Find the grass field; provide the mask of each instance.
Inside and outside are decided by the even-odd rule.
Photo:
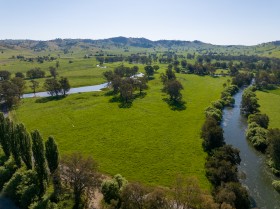
[[[162,85],[157,74],[155,79],[149,82],[150,87],[145,97],[134,100],[132,108],[119,108],[119,103],[109,102],[112,96],[105,96],[104,92],[75,94],[63,99],[50,101],[46,99],[24,99],[21,106],[11,114],[17,122],[23,122],[29,130],[39,129],[45,139],[48,135],[53,135],[57,141],[62,154],[77,152],[93,156],[99,164],[101,171],[113,175],[119,172],[129,180],[138,181],[151,185],[160,185],[167,186],[171,185],[176,174],[180,173],[186,176],[197,176],[205,189],[211,187],[205,176],[204,164],[206,155],[201,148],[200,129],[204,121],[204,109],[214,100],[218,99],[222,90],[222,85],[227,78],[222,78],[201,77],[193,75],[177,75],[184,87],[183,96],[186,103],[186,109],[182,111],[171,110],[167,103],[162,100],[168,96],[161,92]]]
[[[279,89],[268,92],[257,91],[257,98],[259,99],[258,103],[260,104],[260,108],[261,112],[266,114],[268,115],[270,120],[269,127],[270,128],[280,128],[280,89]]]

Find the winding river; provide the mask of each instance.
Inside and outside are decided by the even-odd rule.
[[[247,123],[246,119],[240,113],[240,108],[243,90],[241,90],[234,96],[235,100],[235,104],[234,108],[225,108],[223,112],[223,116],[222,127],[224,131],[224,135],[226,143],[232,145],[240,150],[241,164],[239,167],[239,171],[247,178],[241,178],[241,183],[247,187],[252,200],[253,207],[264,209],[280,209],[280,194],[276,192],[272,186],[272,180],[275,178],[267,166],[265,156],[254,149],[249,143],[246,139],[245,135],[246,133]]]

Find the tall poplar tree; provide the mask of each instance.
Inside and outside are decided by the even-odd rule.
[[[24,162],[27,168],[28,169],[32,169],[32,158],[31,145],[31,141],[30,136],[25,127],[22,123],[16,125],[16,134],[17,140],[19,143],[20,149],[20,153],[22,161]]]
[[[36,131],[31,132],[32,144],[32,149],[34,160],[35,171],[37,172],[40,186],[40,192],[39,196],[41,196],[45,193],[46,189],[46,182],[48,179],[48,175],[46,165],[45,152],[43,140],[38,130],[34,130]]]

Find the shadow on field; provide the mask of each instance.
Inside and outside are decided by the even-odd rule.
[[[58,101],[63,99],[67,96],[62,96],[64,95],[60,96],[53,96],[40,98],[35,101],[35,103],[46,103],[52,101]]]
[[[171,110],[176,111],[182,111],[186,109],[186,105],[185,107],[186,102],[182,101],[174,101],[167,98],[164,98],[163,101],[165,101],[169,106]]]
[[[111,95],[115,95],[108,101],[112,103],[118,102],[119,104],[120,102],[119,107],[122,108],[128,108],[132,107],[133,101],[138,98],[142,99],[148,94],[145,92],[140,92],[142,93],[138,92],[140,93],[135,94],[128,100],[126,100],[120,97],[120,95],[113,94]]]

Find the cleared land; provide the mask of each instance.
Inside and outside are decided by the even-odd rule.
[[[104,96],[105,92],[76,94],[60,100],[36,99],[25,99],[20,107],[14,112],[13,116],[17,122],[23,122],[29,130],[39,129],[44,138],[52,134],[57,140],[62,154],[74,152],[81,152],[86,155],[91,155],[96,159],[100,166],[101,171],[113,175],[119,172],[129,180],[139,181],[151,185],[160,185],[167,186],[171,185],[176,174],[180,173],[186,176],[197,176],[203,188],[209,188],[209,184],[205,176],[204,164],[206,155],[201,148],[200,129],[204,121],[204,110],[210,102],[219,98],[222,87],[227,78],[223,77],[219,78],[203,77],[192,75],[177,75],[184,87],[183,97],[186,102],[186,109],[182,111],[173,111],[163,100],[167,96],[161,92],[162,85],[157,74],[156,79],[149,82],[150,87],[145,97],[134,100],[132,108],[119,108],[119,103],[110,102],[111,96]]]
[[[260,104],[260,111],[268,115],[270,120],[269,127],[270,128],[280,128],[280,89],[276,89],[278,90],[275,90],[267,92],[258,91],[257,94],[257,98],[259,99],[258,103]]]

